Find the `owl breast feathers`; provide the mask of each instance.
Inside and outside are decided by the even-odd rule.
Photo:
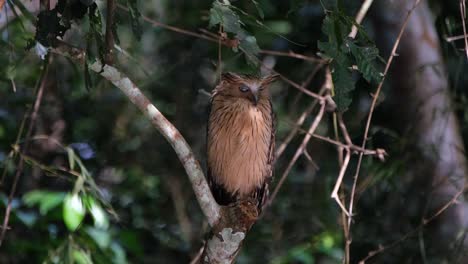
[[[256,203],[260,211],[268,195],[268,185],[271,180],[274,160],[275,120],[268,89],[268,85],[274,80],[276,76],[271,76],[264,78],[257,78],[237,75],[232,73],[224,73],[220,83],[213,91],[207,131],[207,154],[208,180],[214,196],[218,203],[222,205],[228,205],[243,199],[253,199]]]

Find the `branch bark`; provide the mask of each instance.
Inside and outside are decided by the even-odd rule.
[[[111,82],[125,94],[133,104],[137,106],[171,145],[185,169],[190,180],[200,206],[209,223],[212,227],[216,225],[220,218],[220,208],[214,199],[205,178],[204,174],[198,161],[195,157],[190,147],[181,134],[148,99],[132,81],[112,66],[107,65],[103,65],[99,60],[89,66],[89,68]]]
[[[133,104],[137,106],[172,146],[185,169],[190,180],[199,204],[212,229],[209,237],[204,247],[202,256],[199,260],[200,263],[232,263],[240,250],[247,233],[258,218],[258,213],[255,201],[245,200],[231,206],[219,206],[215,201],[202,170],[190,147],[178,130],[163,115],[148,99],[132,81],[113,66],[107,65],[103,65],[99,60],[89,65],[89,68],[111,82],[125,94]],[[68,57],[80,64],[85,63],[85,54],[83,50],[72,46],[60,40],[55,40],[53,52]]]
[[[139,88],[127,77],[121,73],[115,68],[97,61],[90,65],[89,68],[113,83],[117,87],[138,107],[172,146],[183,165],[191,182],[198,201],[212,229],[211,235],[205,245],[204,251],[200,259],[200,263],[232,263],[240,250],[243,241],[247,233],[258,218],[258,214],[257,207],[253,201],[243,201],[233,206],[225,207],[220,207],[214,199],[205,178],[203,172],[190,147],[179,132],[162,114],[141,92]]]

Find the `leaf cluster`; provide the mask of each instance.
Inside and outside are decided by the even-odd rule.
[[[367,81],[374,84],[381,81],[382,75],[376,62],[379,52],[375,45],[360,28],[358,38],[354,39],[347,36],[354,24],[354,20],[343,13],[337,9],[328,13],[323,21],[322,32],[327,36],[328,40],[324,42],[318,40],[318,47],[322,53],[322,56],[330,60],[330,65],[332,72],[332,76],[334,87],[334,98],[336,102],[338,110],[342,112],[346,111],[352,102],[351,92],[355,89],[355,78],[353,78],[353,70],[357,70],[362,76]]]
[[[256,57],[260,50],[256,38],[245,29],[245,24],[242,22],[238,13],[239,9],[236,8],[226,1],[224,2],[217,1],[214,1],[210,10],[210,14],[209,27],[213,27],[219,25],[224,31],[233,35],[239,42],[238,46],[233,47],[234,52],[238,52],[238,49],[242,50],[246,57],[247,62],[254,66],[258,66],[258,60]],[[258,3],[254,1],[255,6],[258,8]],[[264,12],[259,12],[262,17]]]

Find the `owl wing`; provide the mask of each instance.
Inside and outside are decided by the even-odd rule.
[[[237,195],[227,192],[222,185],[217,183],[214,176],[209,164],[208,159],[206,163],[207,169],[207,178],[208,184],[214,197],[216,201],[219,205],[227,205],[233,203],[237,200]],[[206,136],[207,134],[206,141],[206,148],[208,148],[208,141],[210,137],[210,121],[211,111],[213,99],[216,95],[216,89],[212,92],[212,96],[208,108],[208,118]]]
[[[272,104],[270,99],[269,104],[270,102],[271,128],[271,132],[269,148],[268,159],[268,164],[269,168],[265,177],[265,181],[261,187],[257,189],[256,198],[259,200],[258,207],[260,213],[268,199],[269,193],[269,185],[271,182],[273,174],[273,170],[275,159],[275,145],[276,123],[276,116],[273,110]]]

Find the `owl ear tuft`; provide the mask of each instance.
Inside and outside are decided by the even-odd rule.
[[[241,79],[242,78],[238,75],[234,73],[230,72],[224,72],[226,73],[222,73],[221,77],[221,81],[231,82],[235,82]]]
[[[267,85],[274,82],[279,76],[279,74],[273,74],[268,76],[267,76],[263,78],[262,79],[261,84],[262,82],[262,86]]]

